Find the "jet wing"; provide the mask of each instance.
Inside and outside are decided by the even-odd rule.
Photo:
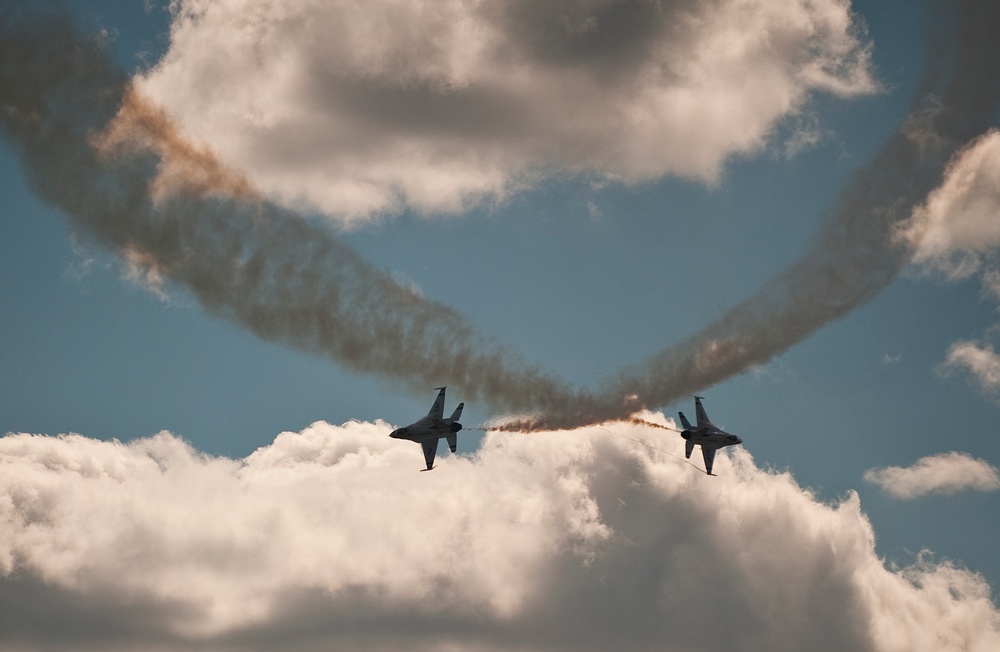
[[[438,446],[439,439],[436,438],[432,439],[428,439],[421,442],[422,447],[425,459],[426,467],[424,470],[430,470],[433,468],[433,464]]]
[[[699,429],[708,426],[712,425],[701,402],[701,397],[695,397],[696,409],[696,424]]]
[[[438,387],[439,392],[427,416],[430,420],[439,420],[443,419],[443,409],[445,398],[445,387]]]
[[[713,467],[715,454],[717,449],[715,448],[701,445],[706,470],[709,475],[713,475],[712,471]]]

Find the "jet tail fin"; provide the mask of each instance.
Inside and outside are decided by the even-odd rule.
[[[457,421],[461,416],[464,406],[464,402],[459,404],[451,416],[449,421],[453,422]]]
[[[686,430],[691,430],[693,429],[691,425],[683,413],[684,412],[679,412],[678,414],[683,427]]]

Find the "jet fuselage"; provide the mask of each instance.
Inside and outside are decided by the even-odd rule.
[[[739,437],[728,433],[720,429],[714,428],[688,430],[684,430],[681,434],[682,438],[691,441],[695,444],[702,445],[706,445],[718,448],[731,445],[741,444],[743,440]]]
[[[399,428],[390,433],[390,437],[394,438],[420,442],[430,439],[438,439],[447,435],[459,432],[462,428],[461,424],[457,422],[443,422],[439,420],[428,419],[426,417],[406,427]]]

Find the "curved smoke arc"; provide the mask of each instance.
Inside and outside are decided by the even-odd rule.
[[[811,250],[752,296],[691,337],[622,372],[621,380],[594,391],[581,390],[525,361],[513,351],[485,335],[450,306],[421,297],[370,264],[325,229],[258,196],[240,175],[221,166],[211,153],[187,143],[165,117],[131,91],[127,77],[114,67],[100,43],[80,34],[68,18],[0,8],[0,134],[19,155],[32,189],[101,244],[155,275],[185,285],[207,311],[243,325],[258,336],[327,357],[351,369],[392,379],[416,390],[444,383],[457,386],[470,401],[483,400],[497,411],[533,415],[505,423],[511,429],[569,428],[625,417],[644,407],[657,407],[767,361],[880,292],[907,262],[911,253],[893,239],[895,229],[940,181],[950,156],[992,124],[1000,104],[1000,6],[991,1],[969,0],[947,4],[949,39],[939,40],[906,122],[842,191]]]

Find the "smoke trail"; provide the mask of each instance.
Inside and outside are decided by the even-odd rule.
[[[122,106],[108,128],[90,138],[90,142],[106,160],[124,156],[138,156],[145,152],[153,152],[158,158],[157,175],[150,181],[150,193],[155,204],[177,194],[200,197],[233,197],[256,201],[264,199],[242,174],[223,165],[208,148],[197,146],[184,138],[162,110],[146,100],[130,86],[124,89]]]
[[[690,338],[659,353],[640,366],[624,371],[619,385],[607,392],[634,397],[642,406],[661,406],[767,361],[809,336],[829,321],[840,318],[887,286],[909,260],[913,250],[896,241],[896,229],[940,182],[947,162],[957,150],[987,129],[996,118],[1000,100],[1000,4],[989,0],[969,0],[937,6],[946,34],[937,34],[929,65],[903,127],[886,142],[871,162],[854,175],[830,212],[816,243],[801,259],[767,283],[762,289]],[[559,414],[547,414],[541,417],[506,422],[503,428],[517,431],[536,428],[570,427],[576,425]]]
[[[152,274],[184,284],[211,313],[236,321],[263,338],[327,356],[355,370],[380,374],[421,390],[445,382],[460,386],[468,401],[485,398],[498,409],[567,413],[580,398],[567,385],[522,362],[515,354],[474,331],[473,326],[450,307],[423,298],[376,269],[323,228],[259,198],[246,181],[224,167],[208,152],[185,142],[163,114],[138,98],[97,41],[82,36],[67,17],[28,14],[4,7],[0,9],[0,131],[20,157],[30,185],[41,198],[60,209],[102,245],[149,269]]]
[[[947,161],[964,144],[980,134],[994,121],[1000,100],[1000,51],[995,47],[1000,33],[1000,5],[989,1],[955,3],[958,9],[949,52],[934,52],[934,64],[927,73],[902,129],[891,137],[869,164],[859,171],[841,193],[815,245],[801,259],[723,317],[680,345],[663,351],[631,373],[626,382],[646,405],[658,405],[718,382],[753,365],[763,363],[803,339],[829,321],[841,317],[888,285],[909,258],[911,251],[895,244],[895,229],[940,181]]]
[[[598,392],[581,391],[521,360],[516,354],[481,334],[455,310],[401,287],[325,230],[260,198],[245,180],[221,166],[211,153],[187,143],[159,111],[140,101],[97,43],[83,38],[66,18],[30,17],[3,7],[0,13],[0,131],[19,154],[33,189],[46,201],[63,210],[101,244],[187,287],[208,311],[246,326],[258,336],[328,357],[352,369],[382,375],[415,389],[445,383],[457,386],[468,401],[486,400],[494,409],[541,416],[506,423],[507,429],[566,428],[628,416],[644,407],[657,407],[770,359],[882,290],[906,261],[909,252],[893,244],[894,226],[939,182],[945,163],[957,148],[983,131],[995,116],[1000,90],[1000,5],[984,0],[958,2],[953,36],[926,75],[907,122],[843,191],[814,247],[801,260],[701,332],[623,374],[623,380]]]

